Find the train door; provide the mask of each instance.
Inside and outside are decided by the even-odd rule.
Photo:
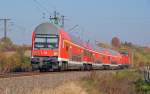
[[[70,56],[69,60],[72,60],[72,46],[70,46],[69,49],[69,58]]]

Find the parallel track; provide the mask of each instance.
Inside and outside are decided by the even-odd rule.
[[[38,72],[16,72],[12,73],[0,74],[0,78],[8,78],[15,77],[28,76],[36,75],[40,75],[40,73]]]

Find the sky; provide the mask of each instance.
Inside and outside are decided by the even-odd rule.
[[[20,44],[31,44],[31,36],[32,32],[37,25],[43,22],[49,21],[48,19],[50,15],[52,15],[55,10],[59,12],[60,15],[66,15],[65,28],[66,31],[73,27],[73,26],[77,25],[79,26],[72,31],[70,31],[70,32],[77,36],[86,41],[89,40],[92,42],[96,41],[110,43],[111,39],[114,37],[118,37],[122,42],[126,41],[131,42],[135,44],[147,46],[150,46],[150,1],[148,0],[0,0],[0,18],[9,18],[12,20],[8,21],[8,35],[15,43]],[[3,23],[4,22],[0,21],[0,38],[3,37]]]

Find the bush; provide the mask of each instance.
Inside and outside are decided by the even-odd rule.
[[[29,71],[31,70],[30,63],[30,58],[26,56],[25,55],[25,51],[31,47],[25,45],[21,46],[20,46],[13,44],[13,42],[8,38],[4,39],[3,37],[1,40],[0,38],[0,53],[1,51],[0,56],[0,72],[3,73],[13,72],[16,71],[14,72],[18,71],[16,72],[21,71]],[[7,51],[7,55],[6,53]],[[10,51],[12,52],[9,52]]]
[[[0,38],[0,51],[2,52],[9,51],[13,51],[18,47],[14,44],[13,43],[9,38],[4,39],[3,37],[1,40]]]
[[[31,70],[30,63],[30,58],[23,55],[21,55],[16,52],[16,53],[10,56],[7,56],[3,53],[0,54],[0,73],[17,72],[26,71],[30,71]]]
[[[150,85],[143,80],[141,79],[140,79],[136,81],[135,84],[136,89],[137,93],[138,94],[150,94]]]
[[[4,54],[0,54],[0,61],[1,69],[1,73],[7,73],[12,71],[10,70],[12,70],[16,67],[21,65],[20,61],[19,56],[18,54],[14,54],[14,55],[7,57],[9,56],[7,56],[3,53]]]

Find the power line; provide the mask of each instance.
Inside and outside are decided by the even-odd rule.
[[[65,21],[66,21],[70,20],[65,18],[67,17],[63,15],[61,17],[61,25],[62,23],[61,27],[64,28],[65,28]]]
[[[8,38],[7,37],[7,22],[12,19],[0,19],[0,21],[4,21],[4,39]]]
[[[48,13],[49,13],[50,16],[52,14],[49,10],[36,0],[32,0],[38,5],[38,8],[44,8],[42,9],[44,10]],[[40,6],[41,7],[39,7],[39,6]]]
[[[11,22],[11,25],[14,26],[19,29],[23,31],[26,31],[26,28],[24,26],[16,24],[15,22]]]
[[[80,25],[76,25],[74,26],[70,29],[68,30],[69,32],[73,30],[79,26]]]
[[[54,12],[54,17],[53,18],[50,16],[50,20],[53,20],[55,24],[59,24],[60,23],[62,28],[64,28],[65,20],[69,20],[64,18],[66,18],[66,16],[63,15],[61,17],[58,16],[61,14],[59,12],[56,12],[56,8]],[[46,12],[49,13],[49,15],[52,15],[52,13],[44,6],[38,0],[33,0],[38,5],[36,6],[40,10],[41,9],[45,10]],[[45,13],[44,12],[42,13],[43,14],[43,17],[42,18],[45,19]],[[60,22],[61,22],[61,23]]]

